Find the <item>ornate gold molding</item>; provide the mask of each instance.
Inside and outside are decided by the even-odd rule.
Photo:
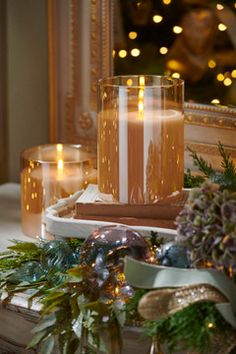
[[[207,144],[199,143],[188,141],[186,139],[185,143],[186,149],[187,147],[194,151],[198,152],[198,154],[207,155],[209,155],[213,157],[219,157],[219,151],[217,146],[212,144]],[[230,154],[233,159],[236,159],[236,146],[235,148],[231,147],[225,147],[225,150]]]
[[[112,63],[111,59],[112,47],[111,34],[110,27],[112,23],[112,1],[108,0],[70,0],[66,1],[60,0],[48,0],[49,28],[49,66],[50,108],[49,112],[50,118],[49,128],[50,132],[50,140],[71,143],[85,143],[88,145],[96,145],[96,120],[97,98],[97,82],[100,77],[112,75]]]
[[[211,127],[215,128],[236,130],[236,109],[227,107],[223,107],[211,105],[198,104],[185,102],[185,123],[188,124],[204,126]]]

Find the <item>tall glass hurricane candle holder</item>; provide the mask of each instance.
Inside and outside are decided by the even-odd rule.
[[[89,183],[96,183],[96,171],[94,168],[96,160],[94,155],[81,145],[57,144],[49,144],[34,147],[24,150],[21,154],[21,211],[22,229],[25,234],[32,237],[43,236],[42,215],[46,207],[56,203],[59,199],[67,197],[79,190],[84,189]]]
[[[98,184],[101,192],[112,195],[116,201],[134,204],[153,203],[182,189],[183,185],[184,163],[184,120],[183,116],[184,86],[183,80],[159,76],[118,76],[99,80],[98,119]]]

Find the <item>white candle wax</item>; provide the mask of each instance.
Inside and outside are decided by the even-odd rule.
[[[100,133],[98,149],[98,168],[99,188],[104,193],[113,194],[115,198],[121,202],[140,203],[147,202],[145,203],[153,202],[174,192],[182,188],[183,180],[183,150],[184,146],[183,129],[183,115],[179,112],[175,110],[167,110],[163,111],[152,109],[145,109],[141,117],[139,111],[119,111],[119,116],[116,111],[117,110],[103,110],[98,116]]]

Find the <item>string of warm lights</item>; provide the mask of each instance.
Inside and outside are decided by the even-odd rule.
[[[218,84],[221,84],[227,87],[231,86],[236,78],[236,69],[231,70],[233,71],[219,72],[220,68],[221,69],[217,62],[216,58],[209,58],[208,63],[208,68],[215,71],[215,79]],[[121,59],[128,59],[128,57],[140,57],[142,54],[142,48],[136,44],[134,46],[130,45],[130,49],[121,49],[117,51],[113,50],[113,56]],[[165,16],[157,12],[152,15],[152,19],[153,23],[157,26],[165,21]],[[141,34],[134,30],[128,32],[128,41],[132,41],[128,43],[131,43],[142,36]],[[162,46],[156,50],[156,55],[166,56],[169,50],[168,46]],[[179,24],[175,24],[172,28],[173,34],[177,36],[181,34],[184,30]],[[217,26],[219,32],[224,32],[228,30],[227,25],[220,21]],[[173,72],[166,71],[165,74],[169,74],[175,78],[180,78],[181,74],[176,70]],[[224,6],[221,2],[214,5],[217,11],[221,11],[224,10]],[[163,5],[170,5],[172,2],[172,0],[162,0]],[[210,103],[220,103],[219,99],[215,98]],[[232,4],[236,10],[236,2]]]

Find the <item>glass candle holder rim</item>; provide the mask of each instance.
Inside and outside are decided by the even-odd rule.
[[[46,164],[50,165],[51,164],[53,165],[58,162],[55,160],[49,160],[41,158],[33,158],[31,155],[36,151],[40,152],[40,149],[46,148],[55,147],[58,145],[62,145],[63,147],[72,148],[83,151],[84,152],[91,153],[91,157],[89,157],[83,160],[83,161],[96,158],[95,153],[93,157],[92,151],[89,150],[86,146],[79,144],[59,143],[48,143],[44,144],[41,144],[30,147],[25,149],[21,151],[20,155],[21,159],[27,160],[31,160],[32,162],[36,162],[42,164]],[[73,164],[77,162],[81,162],[82,160],[75,159],[67,160],[67,159],[63,161],[67,164]]]
[[[184,80],[180,78],[173,78],[168,76],[162,75],[155,75],[145,74],[143,75],[139,74],[135,75],[131,74],[133,75],[118,75],[105,77],[98,80],[98,86],[115,87],[121,87],[134,88],[132,89],[139,88],[147,87],[150,88],[169,88],[173,87],[184,86]],[[121,80],[135,79],[142,78],[140,77],[149,78],[153,78],[157,80],[161,79],[165,79],[167,83],[163,83],[157,84],[156,83],[152,84],[147,83],[141,84],[130,85],[126,84],[116,83],[116,81]]]

